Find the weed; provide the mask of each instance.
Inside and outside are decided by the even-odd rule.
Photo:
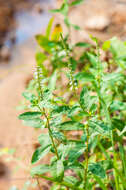
[[[61,25],[56,25],[52,31],[53,17],[49,23],[45,35],[37,35],[36,39],[42,50],[36,54],[36,70],[34,74],[34,78],[30,83],[23,95],[28,102],[27,111],[18,116],[22,120],[24,124],[35,128],[39,128],[42,132],[45,127],[49,132],[39,134],[38,140],[41,146],[34,151],[31,161],[33,165],[49,153],[53,154],[49,164],[41,164],[32,168],[30,173],[34,177],[42,178],[52,182],[51,190],[63,190],[67,189],[84,190],[91,190],[99,187],[104,190],[107,190],[110,186],[114,189],[118,190],[122,190],[126,189],[126,159],[124,141],[126,133],[126,75],[125,71],[126,67],[126,43],[119,40],[115,37],[101,44],[95,37],[91,37],[95,45],[92,45],[82,42],[71,45],[69,39],[69,35],[63,36]],[[59,12],[64,15],[64,21],[67,26],[69,31],[71,26],[77,29],[81,28],[70,23],[68,16],[69,7],[80,3],[83,1],[74,1],[70,4],[65,0],[60,9],[53,10],[52,12]],[[109,52],[110,56],[107,57],[107,61],[101,59],[101,51]],[[50,177],[46,175],[46,173],[50,173]],[[49,67],[46,66],[48,61]]]

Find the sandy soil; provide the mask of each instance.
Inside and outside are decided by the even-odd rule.
[[[32,128],[23,126],[21,122],[17,118],[17,117],[21,111],[16,110],[16,107],[20,105],[20,102],[22,98],[21,95],[25,88],[26,84],[26,82],[31,75],[32,72],[34,67],[34,45],[30,44],[28,45],[29,41],[26,48],[26,46],[24,46],[20,47],[15,50],[17,52],[14,52],[15,56],[13,59],[13,65],[15,61],[19,64],[15,67],[15,69],[9,72],[4,79],[0,84],[0,114],[1,112],[0,119],[0,148],[6,147],[11,148],[15,148],[16,152],[14,156],[15,158],[20,157],[22,161],[19,163],[16,161],[8,162],[4,161],[1,157],[1,162],[4,162],[8,169],[7,171],[7,175],[4,174],[5,176],[6,177],[0,180],[0,190],[5,190],[15,184],[20,186],[19,187],[23,186],[22,185],[22,180],[14,179],[17,178],[24,178],[24,182],[25,181],[25,177],[30,175],[24,170],[25,165],[28,166],[30,161],[31,155],[34,150],[33,149],[34,138],[36,133]],[[16,165],[21,165],[21,170],[17,173],[13,172],[16,167]],[[4,182],[4,186],[1,185]],[[28,47],[30,47],[30,50],[27,48]]]

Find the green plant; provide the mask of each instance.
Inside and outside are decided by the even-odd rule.
[[[57,25],[51,33],[53,19],[51,19],[48,25],[45,35],[37,35],[36,39],[42,50],[36,54],[36,70],[33,78],[23,95],[27,102],[27,111],[19,115],[19,119],[23,120],[23,124],[42,130],[46,128],[48,133],[43,132],[38,138],[40,145],[33,154],[31,162],[33,164],[40,160],[49,153],[52,155],[49,164],[41,164],[32,168],[31,173],[32,176],[42,178],[52,182],[51,190],[66,190],[70,189],[81,190],[91,190],[99,187],[104,190],[111,188],[118,190],[126,190],[126,159],[124,141],[126,133],[126,75],[125,71],[126,67],[126,43],[114,38],[101,44],[97,38],[91,37],[95,45],[92,45],[82,42],[77,43],[73,45],[70,44],[68,35],[63,37],[61,26]],[[68,8],[65,7],[68,1],[64,1],[62,8],[54,11],[64,13],[68,12]],[[105,52],[107,56],[106,60],[101,59],[101,51]],[[50,177],[45,174],[50,172]]]

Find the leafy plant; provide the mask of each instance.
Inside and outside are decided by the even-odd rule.
[[[41,133],[38,138],[40,145],[34,152],[31,160],[32,164],[36,163],[49,153],[52,155],[49,164],[41,164],[36,166],[31,169],[31,176],[42,178],[52,182],[51,190],[63,190],[67,189],[84,190],[91,190],[98,187],[104,190],[111,188],[118,190],[122,190],[126,189],[126,159],[124,141],[126,133],[126,75],[125,71],[126,67],[126,43],[114,38],[101,44],[95,37],[91,37],[95,45],[91,45],[84,42],[80,42],[73,45],[70,44],[68,35],[63,36],[61,25],[56,25],[52,31],[53,18],[48,25],[45,35],[37,35],[36,39],[42,50],[36,54],[36,70],[33,78],[23,95],[28,103],[26,112],[19,115],[19,119],[23,120],[24,124],[42,130],[46,128],[48,132]],[[53,12],[59,12],[65,15],[65,23],[69,23],[67,16],[69,7],[80,3],[82,1],[74,1],[70,4],[65,0],[60,9],[53,10]],[[101,59],[101,51],[109,52],[110,56],[105,60]],[[47,177],[46,173],[50,173]]]

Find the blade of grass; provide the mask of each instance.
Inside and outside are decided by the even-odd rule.
[[[122,162],[122,165],[125,177],[126,179],[126,160],[125,151],[122,145],[120,143],[119,149]]]

